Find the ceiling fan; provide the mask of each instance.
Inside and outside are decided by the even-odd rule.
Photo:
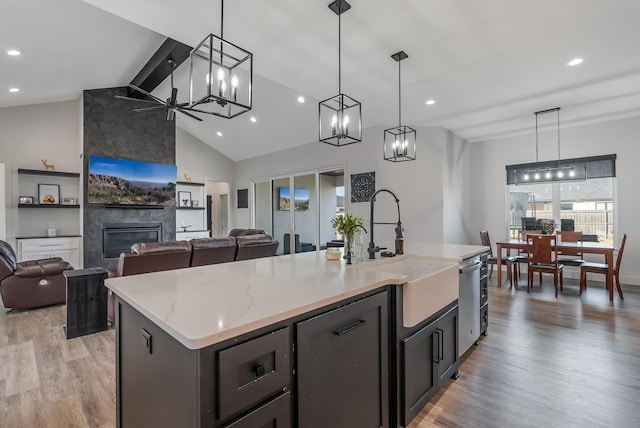
[[[178,89],[174,87],[173,74],[176,64],[173,59],[169,59],[168,61],[171,68],[170,78],[171,86],[171,96],[165,101],[138,87],[129,83],[128,87],[143,94],[152,100],[134,98],[117,95],[116,98],[130,100],[139,101],[148,103],[159,104],[149,107],[137,108],[132,111],[136,112],[147,111],[162,108],[167,108],[167,120],[174,120],[176,111],[184,114],[187,116],[199,121],[203,121],[203,119],[193,114],[188,112],[186,107],[189,103],[177,103],[177,97]]]

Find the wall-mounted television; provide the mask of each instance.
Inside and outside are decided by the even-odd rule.
[[[175,205],[177,167],[173,165],[159,164],[140,161],[90,156],[88,168],[88,181],[87,202],[93,204],[140,205],[157,205],[168,206]]]
[[[309,189],[303,189],[295,188],[293,202],[295,211],[304,211],[309,209],[309,203],[310,193]],[[290,187],[279,187],[279,210],[290,210],[291,202],[290,191]]]

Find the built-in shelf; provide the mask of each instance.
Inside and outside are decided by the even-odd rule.
[[[52,176],[65,177],[80,178],[80,173],[64,172],[60,171],[40,170],[22,169],[18,169],[18,174],[40,175],[45,176]]]
[[[176,184],[178,185],[195,186],[199,186],[201,187],[205,185],[204,183],[191,182],[177,181]]]
[[[80,208],[80,205],[60,204],[18,204],[19,209],[20,208]]]
[[[205,208],[203,207],[176,207],[177,210],[205,210]]]

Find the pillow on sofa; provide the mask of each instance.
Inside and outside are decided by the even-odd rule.
[[[191,244],[187,241],[170,241],[168,242],[158,242],[140,243],[136,243],[131,246],[131,252],[141,255],[146,254],[162,253],[171,252],[191,252]]]
[[[233,229],[229,232],[229,236],[237,237],[240,236],[247,236],[252,235],[265,234],[265,231],[262,229]]]

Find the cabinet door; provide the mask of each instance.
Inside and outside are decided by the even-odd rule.
[[[439,336],[439,342],[438,370],[439,384],[444,382],[449,377],[453,376],[458,371],[458,307],[456,306],[437,320],[437,329]]]
[[[298,389],[298,426],[308,428],[318,427],[325,428],[354,427],[369,428],[388,427],[388,389],[387,296],[385,292],[358,301],[297,324],[296,338]]]
[[[406,426],[420,411],[437,391],[438,387],[438,376],[437,369],[438,365],[440,337],[437,326],[437,322],[433,322],[412,335],[402,340],[400,352],[401,370],[401,379],[402,425]]]

